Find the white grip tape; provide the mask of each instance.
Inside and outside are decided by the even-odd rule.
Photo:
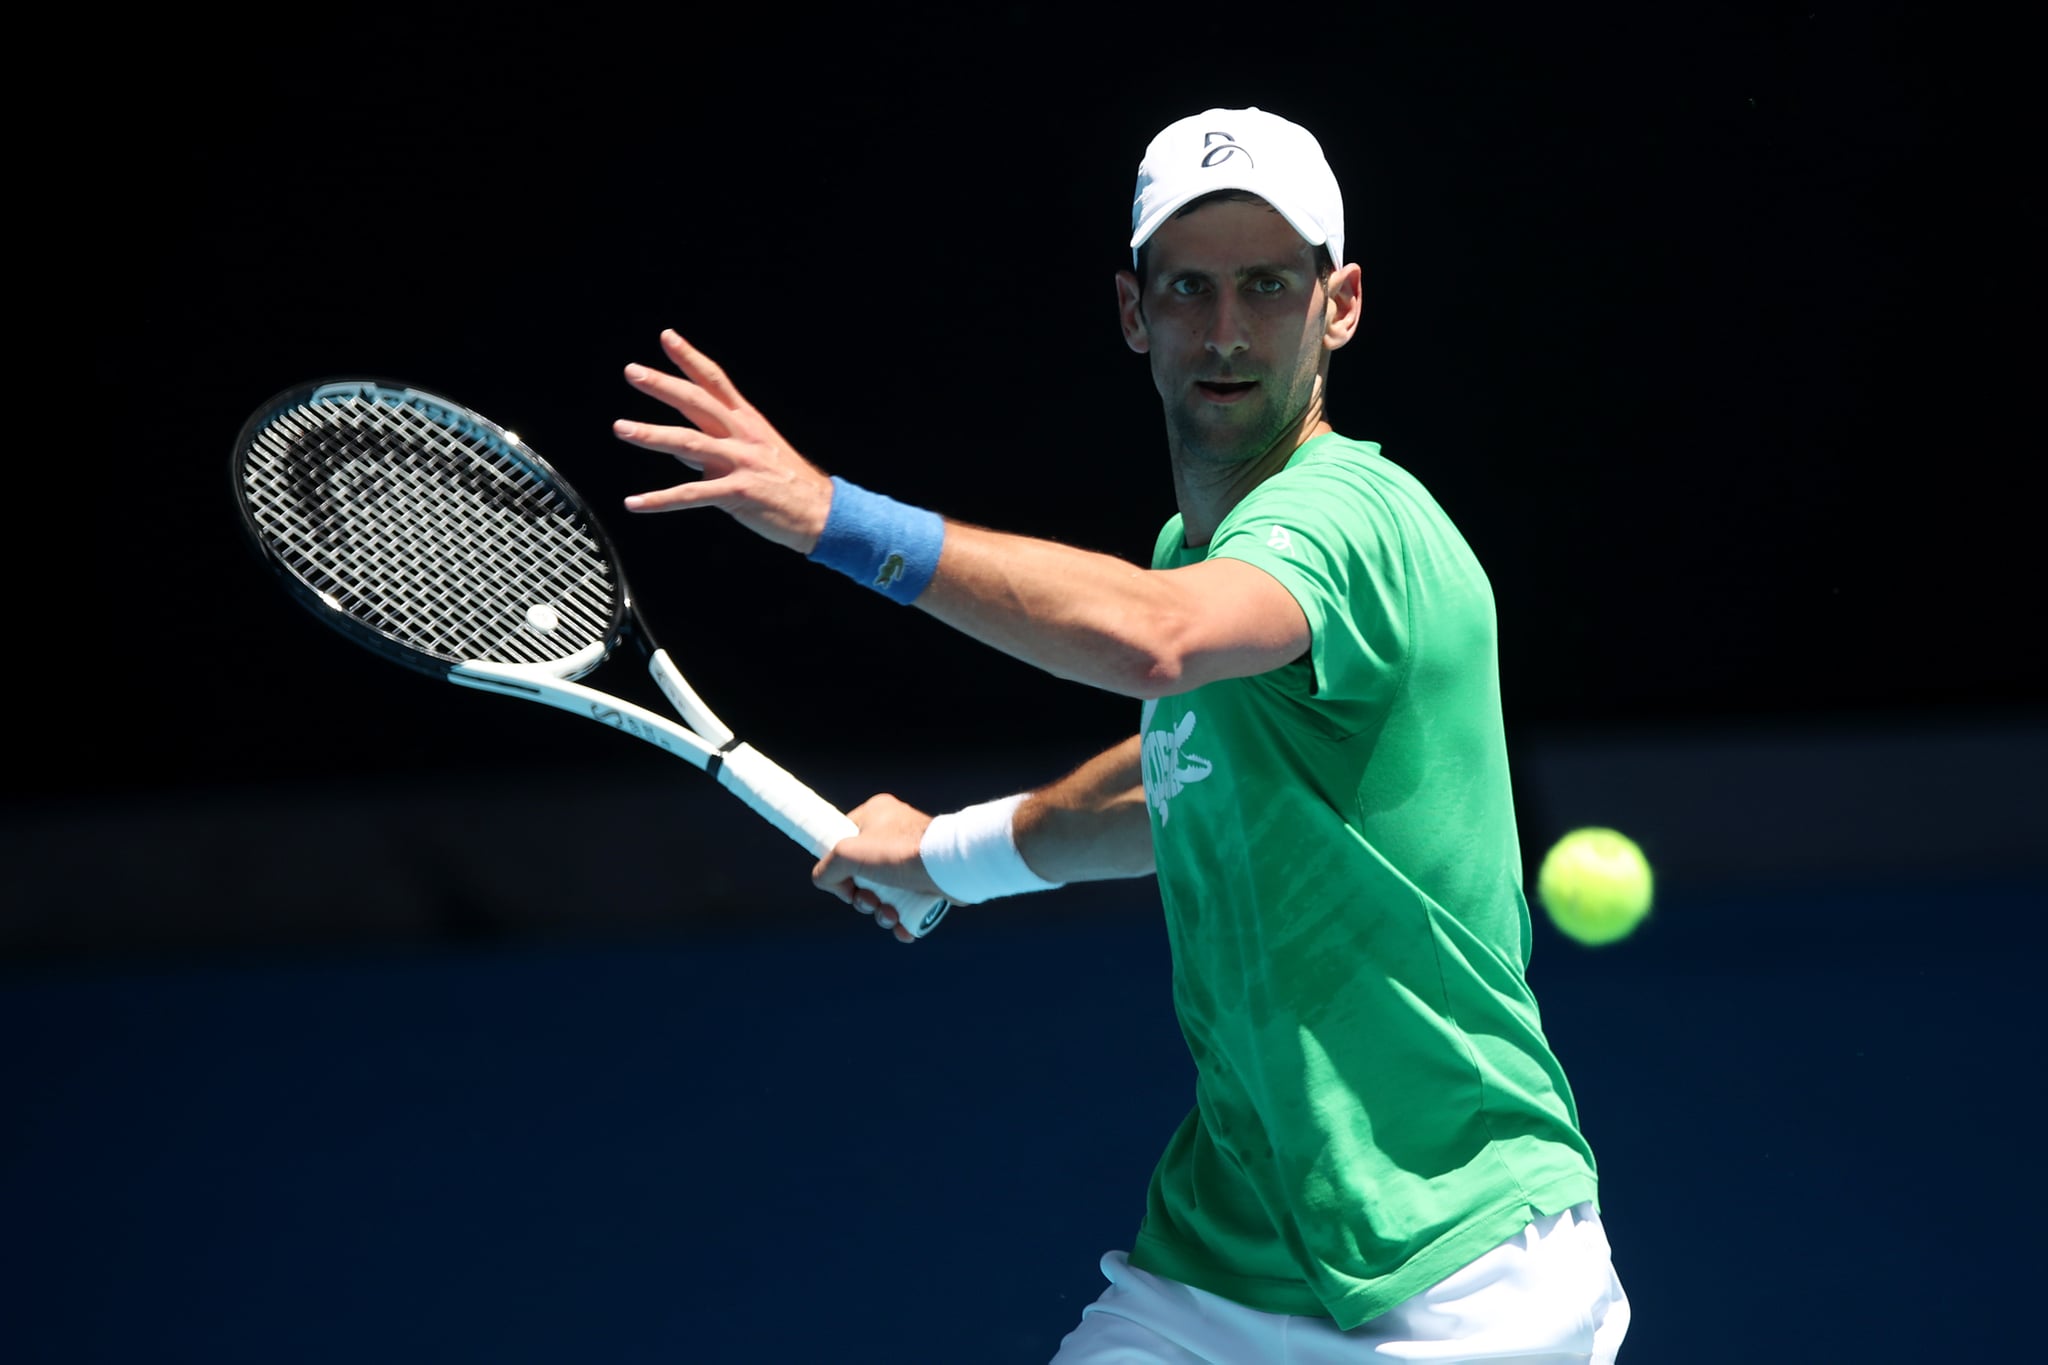
[[[771,823],[818,858],[857,829],[852,820],[772,760],[744,742],[726,751],[716,779]]]
[[[716,779],[775,827],[819,858],[842,840],[859,832],[851,819],[793,775],[744,742],[724,752]],[[882,887],[856,876],[856,884],[876,892],[898,909],[899,923],[917,937],[925,936],[943,917],[950,904],[942,898]]]

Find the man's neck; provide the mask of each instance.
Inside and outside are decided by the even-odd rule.
[[[1177,503],[1182,517],[1184,543],[1192,548],[1206,545],[1221,522],[1250,491],[1286,466],[1301,445],[1334,429],[1319,416],[1289,431],[1257,458],[1218,464],[1189,456],[1176,441],[1169,441]]]

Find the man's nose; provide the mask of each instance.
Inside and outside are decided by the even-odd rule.
[[[1219,293],[1208,331],[1206,349],[1226,359],[1248,350],[1249,338],[1246,328],[1246,313],[1233,292],[1226,290]]]

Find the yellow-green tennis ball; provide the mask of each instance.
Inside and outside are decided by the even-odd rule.
[[[1537,888],[1539,898],[1558,930],[1581,943],[1596,946],[1613,943],[1630,935],[1649,912],[1653,897],[1653,873],[1640,848],[1628,837],[1610,828],[1590,827],[1570,831],[1549,850],[1540,867]]]

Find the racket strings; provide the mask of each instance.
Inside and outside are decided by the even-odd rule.
[[[441,422],[402,401],[353,395],[290,408],[266,423],[245,453],[243,475],[249,505],[262,533],[289,569],[329,604],[404,645],[446,660],[545,664],[607,640],[618,610],[616,579],[600,541],[574,506],[494,434]]]

